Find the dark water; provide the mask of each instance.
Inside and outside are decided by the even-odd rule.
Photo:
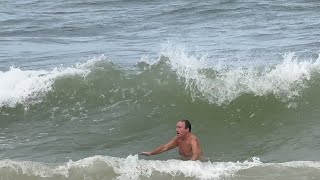
[[[319,37],[320,19],[319,1],[280,1],[276,3],[271,1],[256,2],[250,1],[170,1],[166,2],[148,1],[69,1],[43,2],[30,0],[21,2],[1,1],[0,13],[0,179],[237,179],[320,179],[319,153],[320,81]],[[208,162],[195,162],[176,160],[178,153],[174,150],[160,155],[149,157],[137,156],[137,152],[151,150],[175,136],[175,124],[181,117],[192,121],[192,129],[199,138]]]

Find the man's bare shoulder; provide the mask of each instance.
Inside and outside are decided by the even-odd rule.
[[[190,142],[194,142],[199,143],[199,140],[197,136],[193,134],[192,133],[189,139]]]
[[[192,134],[191,135],[190,137],[194,140],[198,140],[198,137],[196,135]]]

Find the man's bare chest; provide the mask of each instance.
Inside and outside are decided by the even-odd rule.
[[[191,144],[187,141],[180,141],[179,143],[178,141],[179,152],[181,155],[188,156],[192,155],[192,149]]]

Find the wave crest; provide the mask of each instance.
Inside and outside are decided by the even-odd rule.
[[[190,93],[193,98],[203,98],[211,104],[227,104],[244,94],[252,94],[256,96],[265,96],[271,94],[285,101],[299,97],[302,90],[307,87],[307,81],[312,77],[312,72],[317,71],[320,67],[320,58],[314,61],[313,60],[305,61],[298,61],[298,59],[294,53],[286,53],[283,57],[283,63],[270,67],[265,67],[261,68],[253,67],[239,67],[233,68],[217,66],[209,66],[209,59],[205,56],[197,56],[189,55],[184,48],[178,48],[169,44],[162,49],[162,55],[168,59],[167,63],[170,67],[177,75],[180,81],[184,83],[185,87]]]
[[[182,94],[193,100],[198,100],[205,101],[209,104],[219,105],[227,105],[244,95],[261,96],[273,96],[280,101],[287,102],[300,98],[304,90],[313,86],[313,79],[317,80],[319,77],[320,58],[313,60],[300,60],[292,53],[288,53],[283,56],[283,62],[278,65],[258,67],[253,66],[237,67],[231,67],[219,65],[212,65],[208,56],[203,56],[190,54],[183,48],[168,44],[164,44],[159,58],[153,61],[147,58],[143,58],[137,64],[136,68],[130,68],[118,67],[114,63],[109,61],[103,56],[91,59],[87,62],[66,68],[58,67],[50,71],[40,70],[24,71],[18,68],[12,68],[6,72],[0,72],[0,107],[14,107],[18,104],[22,104],[25,106],[41,102],[48,93],[54,90],[62,93],[68,87],[69,94],[80,93],[82,97],[87,95],[108,98],[109,103],[115,103],[130,99],[140,99],[147,96],[150,97],[162,96],[164,92],[172,94]],[[69,90],[80,86],[84,86],[87,88]],[[79,77],[83,80],[69,78],[71,76]],[[75,86],[64,86],[70,84],[79,84]],[[59,98],[64,98],[64,96],[56,96]],[[79,92],[86,90],[91,92]]]
[[[48,92],[52,90],[52,86],[58,78],[66,76],[73,76],[78,75],[85,77],[90,73],[90,67],[94,66],[94,64],[105,59],[103,55],[98,58],[91,59],[85,63],[81,64],[77,64],[73,67],[69,67],[65,68],[61,67],[57,67],[50,71],[46,70],[23,70],[14,67],[10,67],[10,70],[5,72],[0,72],[0,83],[1,87],[0,92],[0,107],[6,106],[9,107],[14,107],[18,104],[22,104],[26,105],[35,104],[41,102],[43,98]]]

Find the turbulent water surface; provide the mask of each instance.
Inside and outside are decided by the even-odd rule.
[[[296,180],[320,179],[320,52],[320,1],[283,0],[279,1],[224,0],[216,1],[142,1],[103,0],[88,1],[76,0],[38,1],[34,0],[18,1],[3,0],[0,6],[0,179],[203,179],[226,180],[263,180],[267,179]],[[190,119],[193,131],[199,138],[207,161],[180,161],[176,149],[160,155],[148,157],[137,155],[138,152],[151,150],[175,136],[175,124],[180,119]]]

